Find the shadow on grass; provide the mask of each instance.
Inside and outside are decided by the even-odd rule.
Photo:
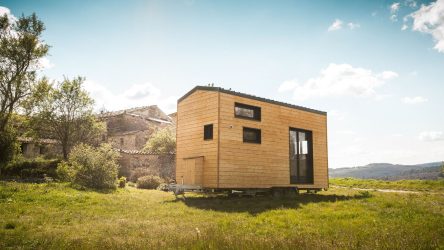
[[[326,202],[337,202],[341,201],[365,199],[372,196],[367,192],[362,192],[362,193],[351,196],[332,194],[325,195],[315,194],[300,194],[293,198],[286,198],[276,199],[270,196],[254,197],[229,197],[225,196],[211,197],[188,197],[184,200],[182,200],[187,206],[200,209],[228,212],[247,212],[254,215],[260,213],[270,210],[282,208],[285,209],[299,209],[303,204]]]

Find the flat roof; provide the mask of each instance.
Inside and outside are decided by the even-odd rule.
[[[196,91],[199,90],[212,91],[224,93],[241,97],[273,104],[287,107],[300,110],[309,112],[323,115],[327,115],[327,112],[313,109],[288,103],[286,103],[256,96],[243,93],[225,89],[220,87],[204,86],[196,86],[191,90],[185,94],[185,95],[178,99],[178,103],[185,99],[190,95]]]

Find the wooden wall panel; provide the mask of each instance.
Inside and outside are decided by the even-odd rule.
[[[176,136],[177,144],[176,179],[177,183],[181,183],[181,179],[184,175],[187,161],[186,158],[204,156],[202,164],[203,186],[210,187],[216,187],[217,183],[217,160],[218,112],[218,92],[202,91],[198,90],[179,103],[178,104]],[[204,125],[213,123],[213,140],[203,140]]]
[[[328,188],[327,161],[327,133],[326,129],[327,117],[323,115],[251,99],[224,93],[220,93],[220,157],[219,176],[221,188],[266,188],[276,186],[297,186],[303,188]],[[312,131],[313,137],[314,185],[290,185],[289,164],[289,127],[304,129]],[[234,117],[234,106],[235,102],[261,107],[261,121],[256,121]],[[242,127],[248,127],[261,129],[262,144],[243,143]]]
[[[203,156],[203,186],[209,188],[266,188],[280,186],[297,186],[301,188],[328,188],[327,123],[327,116],[315,113],[216,91],[202,90],[197,90],[180,101],[178,105],[177,130],[177,157],[176,178],[179,184],[184,168],[185,158]],[[298,128],[313,131],[313,142],[314,184],[306,185],[290,185],[289,164],[289,127]],[[256,121],[234,117],[234,102],[247,104],[261,107],[261,121]],[[261,128],[262,144],[243,143],[242,127]],[[213,140],[209,141],[203,140],[203,126],[207,124],[213,124]]]

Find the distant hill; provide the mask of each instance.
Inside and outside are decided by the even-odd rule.
[[[440,173],[443,162],[434,162],[430,163],[411,165],[406,165],[383,163],[374,163],[363,166],[344,168],[329,169],[329,177],[349,177],[367,179],[397,180],[404,179],[428,179],[430,180],[437,179]]]

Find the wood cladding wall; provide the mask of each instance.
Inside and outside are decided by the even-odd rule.
[[[202,177],[202,185],[206,187],[217,187],[217,162],[218,114],[218,92],[204,91],[196,91],[185,99],[178,103],[177,114],[176,141],[177,145],[176,164],[176,182],[180,184],[184,176],[187,165],[189,167],[190,161],[186,159],[196,157],[203,156]],[[204,140],[204,125],[213,123],[213,140]]]
[[[198,89],[185,97],[178,102],[177,123],[177,158],[176,177],[178,184],[185,172],[187,158],[203,156],[202,179],[203,187],[210,188],[265,188],[281,186],[296,186],[300,188],[328,188],[327,126],[327,116],[325,115],[235,95],[218,91],[204,90]],[[289,140],[289,127],[312,131],[313,139],[313,170],[314,184],[290,185]],[[235,102],[261,107],[261,121],[235,118],[234,113],[234,106]],[[261,144],[243,143],[243,127],[257,128],[261,130]],[[213,124],[213,140],[203,140],[203,127],[207,124]]]
[[[221,188],[265,188],[279,186],[297,186],[303,188],[328,188],[327,137],[327,116],[283,106],[224,93],[220,93],[220,157],[219,176]],[[314,183],[305,185],[290,185],[289,156],[289,127],[313,131],[313,143]],[[235,118],[234,113],[234,106],[235,102],[261,107],[261,121]],[[261,144],[243,143],[243,127],[257,128],[261,130]]]

